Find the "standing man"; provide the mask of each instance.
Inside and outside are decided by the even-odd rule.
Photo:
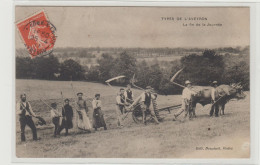
[[[116,105],[117,119],[117,123],[118,127],[123,127],[122,118],[125,111],[125,105],[126,105],[124,93],[124,89],[122,88],[120,88],[120,92],[117,94],[116,99]]]
[[[97,128],[104,127],[104,130],[107,130],[106,124],[104,119],[103,112],[101,110],[101,105],[100,94],[95,94],[95,100],[94,98],[92,102],[93,112],[93,126],[97,132]]]
[[[131,84],[128,84],[126,89],[124,93],[126,103],[132,104],[134,101],[133,100],[134,96],[132,91],[131,88]]]
[[[25,141],[26,140],[25,135],[25,126],[27,125],[31,128],[33,136],[33,140],[38,140],[37,137],[37,131],[34,123],[32,119],[32,117],[38,117],[33,111],[31,106],[29,102],[27,101],[26,100],[26,94],[24,93],[20,95],[20,100],[17,104],[16,110],[17,108],[17,113],[19,116],[20,125],[21,133],[21,141]]]
[[[140,100],[142,112],[143,119],[143,123],[146,124],[146,113],[144,112],[149,111],[150,111],[151,117],[153,118],[157,125],[158,123],[159,125],[159,122],[155,114],[154,109],[152,106],[151,108],[152,104],[152,99],[155,99],[156,96],[151,93],[153,88],[151,86],[147,86],[145,92],[141,94],[141,100]]]
[[[78,126],[78,128],[84,130],[88,132],[92,132],[91,131],[92,126],[91,126],[89,118],[87,114],[88,112],[88,108],[86,102],[87,101],[83,99],[83,94],[84,93],[80,92],[78,94],[77,92],[78,99],[77,103],[78,107],[78,111],[77,109],[79,115]]]
[[[51,115],[52,121],[54,125],[54,137],[56,137],[56,135],[60,135],[59,134],[58,130],[60,126],[60,119],[61,115],[57,108],[57,104],[55,102],[51,104]]]
[[[69,135],[68,134],[68,129],[74,128],[73,127],[73,121],[72,123],[73,117],[73,110],[71,106],[69,104],[69,99],[66,99],[64,100],[65,104],[63,108],[62,106],[62,117],[63,117],[61,126],[60,127],[58,133],[59,131],[59,135],[61,131],[65,128],[66,131],[65,136]]]
[[[219,115],[219,106],[217,102],[216,101],[216,96],[218,96],[216,88],[217,88],[217,83],[218,85],[217,81],[213,81],[212,86],[211,92],[211,96],[212,104],[210,112],[210,117],[212,117],[215,110],[215,117],[218,117]]]
[[[188,80],[185,81],[185,86],[186,86],[183,91],[182,94],[182,105],[181,109],[177,111],[174,115],[174,117],[173,121],[175,121],[178,116],[183,112],[185,111],[185,119],[187,116],[189,112],[189,118],[191,118],[191,112],[190,114],[192,106],[191,104],[192,98],[193,95],[197,95],[195,94],[197,93],[191,90],[192,86],[190,81]]]

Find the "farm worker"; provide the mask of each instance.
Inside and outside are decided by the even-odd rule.
[[[98,129],[96,128],[104,127],[104,130],[107,130],[106,124],[104,119],[103,112],[101,110],[101,105],[100,94],[95,94],[95,97],[92,102],[93,112],[93,129],[94,127],[96,131]]]
[[[192,90],[191,91],[192,86],[190,81],[188,80],[185,81],[185,86],[186,86],[183,91],[182,94],[182,104],[181,109],[177,111],[174,115],[174,120],[173,118],[174,122],[178,116],[183,112],[185,111],[185,117],[187,116],[190,110],[191,106],[192,96],[197,94],[196,93],[196,92]],[[191,118],[191,113],[190,116]]]
[[[218,96],[217,90],[216,90],[218,82],[217,84],[217,81],[213,81],[212,86],[211,92],[211,96],[212,104],[210,112],[210,117],[212,117],[215,109],[215,117],[218,117],[219,110],[219,106],[217,102],[216,101],[216,96]]]
[[[61,115],[57,108],[57,104],[55,102],[51,104],[51,111],[50,109],[52,121],[54,125],[54,137],[56,137],[56,135],[60,135],[59,134],[58,130],[60,126],[60,119]]]
[[[59,131],[59,135],[61,131],[65,128],[66,132],[65,135],[68,135],[68,129],[74,128],[73,127],[73,121],[72,123],[73,115],[73,110],[69,103],[69,99],[66,99],[64,100],[65,104],[62,108],[62,123],[60,127],[58,133]]]
[[[116,104],[117,120],[117,126],[119,127],[123,127],[122,118],[125,111],[126,101],[125,103],[124,89],[122,88],[120,88],[120,92],[117,94],[116,99]]]
[[[133,100],[134,96],[133,93],[131,89],[131,84],[128,84],[126,89],[124,93],[125,99],[126,102],[130,104],[134,103],[133,102]]]
[[[77,110],[79,117],[78,124],[78,128],[82,130],[84,130],[90,132],[92,127],[90,123],[90,122],[89,118],[87,114],[88,112],[88,108],[86,102],[83,98],[83,94],[84,93],[81,92],[77,93],[78,99],[77,103],[78,107],[78,110]]]
[[[143,115],[143,123],[146,124],[146,116],[145,111],[150,111],[151,116],[158,125],[159,123],[159,122],[155,114],[154,109],[152,106],[152,99],[155,99],[156,97],[157,96],[152,94],[152,89],[154,89],[150,86],[147,86],[145,92],[144,91],[141,95],[140,104],[141,102],[141,107]]]
[[[27,125],[31,128],[33,135],[33,140],[38,140],[37,137],[37,131],[34,123],[32,119],[32,117],[38,117],[33,111],[31,106],[29,102],[27,101],[26,100],[26,94],[24,93],[20,95],[20,100],[17,104],[16,110],[17,108],[17,113],[19,116],[20,125],[21,133],[21,141],[25,141],[26,140],[25,135],[25,126]]]
[[[131,109],[139,103],[141,107],[142,115],[143,119],[143,123],[146,124],[146,113],[144,112],[149,111],[151,115],[151,116],[155,121],[158,125],[159,123],[158,119],[155,113],[155,110],[157,106],[155,102],[154,101],[156,100],[157,96],[157,94],[153,92],[153,88],[151,86],[147,86],[145,92],[144,92],[134,100],[134,102],[126,109],[130,110]],[[159,113],[158,116],[159,118]]]

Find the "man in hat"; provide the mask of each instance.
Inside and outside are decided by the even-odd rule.
[[[196,92],[191,90],[192,86],[190,81],[188,80],[185,81],[185,86],[186,86],[183,91],[182,94],[182,105],[181,109],[180,109],[174,114],[174,118],[173,121],[175,121],[178,116],[183,112],[185,111],[185,118],[187,117],[188,113],[190,113],[192,107],[191,106],[192,96],[197,94],[196,93]],[[191,118],[191,113],[189,117]]]
[[[117,126],[119,127],[123,127],[123,125],[122,118],[125,111],[126,102],[125,99],[124,92],[124,88],[120,88],[120,90],[116,97],[116,104],[117,120]]]
[[[62,123],[60,127],[58,133],[59,131],[59,135],[61,131],[65,128],[66,131],[65,136],[69,135],[68,134],[68,129],[74,128],[73,127],[73,121],[72,123],[73,117],[73,111],[72,106],[69,105],[69,99],[66,99],[64,100],[65,104],[62,108]]]
[[[131,84],[128,84],[126,89],[124,93],[125,101],[130,104],[134,103],[133,102],[133,100],[134,96],[133,93],[131,89]]]
[[[26,94],[24,93],[20,95],[20,100],[17,104],[16,110],[17,108],[17,113],[19,116],[20,125],[21,133],[21,141],[25,141],[26,140],[25,135],[25,128],[27,124],[30,128],[31,128],[33,136],[33,140],[38,140],[37,137],[37,131],[34,123],[32,119],[32,117],[38,117],[33,111],[31,106],[29,102],[27,101],[26,100]]]
[[[60,126],[60,119],[61,115],[57,108],[57,104],[54,102],[55,103],[51,103],[51,111],[50,109],[52,121],[54,125],[54,137],[56,137],[56,135],[59,135],[59,131],[58,130]]]
[[[146,124],[146,113],[144,112],[149,111],[151,115],[151,116],[154,120],[157,123],[155,124],[159,124],[159,122],[155,114],[154,109],[153,107],[152,109],[152,99],[155,99],[156,96],[154,95],[152,95],[152,89],[154,89],[150,86],[147,86],[145,92],[144,91],[141,95],[141,100],[140,100],[142,112],[143,114],[143,123]]]
[[[101,105],[100,94],[95,94],[95,97],[92,102],[93,112],[93,129],[94,127],[97,132],[97,128],[104,127],[104,130],[107,130],[106,124],[104,119],[103,112],[101,110]]]
[[[90,122],[89,118],[87,114],[88,112],[88,108],[86,102],[87,101],[83,99],[83,94],[84,93],[81,92],[77,93],[78,99],[77,103],[78,107],[78,110],[77,111],[79,115],[78,126],[79,129],[84,130],[90,132],[92,127],[90,123]]]
[[[210,112],[210,117],[212,117],[215,110],[215,117],[218,117],[219,111],[219,106],[217,102],[216,101],[216,96],[218,96],[216,88],[217,88],[218,84],[218,83],[217,81],[213,81],[212,84],[211,94],[212,104]]]

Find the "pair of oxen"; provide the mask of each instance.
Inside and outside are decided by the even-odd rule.
[[[220,85],[216,87],[216,94],[215,98],[216,102],[213,105],[218,106],[220,115],[224,115],[225,113],[225,107],[226,103],[232,99],[238,99],[236,100],[244,99],[246,96],[242,89],[242,86],[238,83],[239,84],[224,85]],[[195,112],[196,106],[198,103],[204,106],[208,104],[212,104],[211,92],[213,87],[209,86],[193,86],[192,85],[191,90],[195,92],[196,94],[192,96],[191,103],[189,109],[189,114],[190,118],[195,117],[196,117],[196,113]],[[155,101],[155,105],[152,105],[152,107],[155,111],[155,115],[159,118],[159,110],[157,109],[157,105]],[[138,97],[132,105],[134,108],[134,105],[138,105],[140,98],[139,99]]]
[[[243,91],[243,89],[241,85],[239,84],[234,84],[236,83],[229,85],[220,85],[216,87],[216,94],[215,98],[216,102],[212,104],[215,104],[213,105],[218,106],[220,116],[225,114],[225,107],[226,103],[232,99],[236,99],[238,100],[243,99],[247,96],[246,95]],[[196,117],[196,115],[195,111],[197,103],[201,104],[203,106],[207,105],[212,103],[211,92],[213,87],[209,86],[192,86],[191,90],[195,91],[196,95],[192,96],[191,102],[190,113],[189,111],[190,117]]]

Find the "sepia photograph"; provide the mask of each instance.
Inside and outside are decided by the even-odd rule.
[[[15,116],[13,121],[15,138],[14,145],[16,158],[137,158],[202,159],[248,159],[252,156],[250,152],[252,145],[250,133],[250,120],[252,111],[250,107],[250,7],[242,6],[205,7],[201,6],[186,7],[170,6],[131,7],[95,6],[27,6],[18,5],[14,7],[15,76]]]

